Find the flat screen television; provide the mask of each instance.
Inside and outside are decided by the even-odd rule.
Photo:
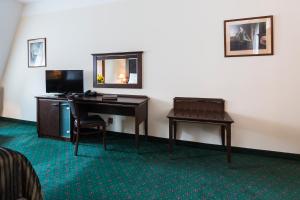
[[[64,93],[62,94],[71,93],[83,93],[83,70],[46,70],[46,92],[49,93]]]

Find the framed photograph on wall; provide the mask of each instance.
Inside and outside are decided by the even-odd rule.
[[[46,62],[47,64],[46,57],[46,38],[40,38],[36,39],[31,39],[27,41],[28,49],[28,67],[46,67]]]
[[[224,45],[225,57],[250,56],[259,56],[272,55],[274,54],[273,45],[273,16],[261,16],[263,17],[258,17],[238,19],[226,20],[224,22]]]

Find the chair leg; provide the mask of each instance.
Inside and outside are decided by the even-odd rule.
[[[77,132],[76,136],[75,149],[75,156],[77,156],[78,150],[79,134],[79,132]]]
[[[72,129],[74,129],[72,134],[71,141],[74,146],[75,142],[76,138],[75,139],[76,135],[74,133],[76,132],[77,134],[78,131],[74,125],[74,128]]]
[[[105,151],[106,149],[106,127],[104,126],[102,131],[103,135],[103,147]]]
[[[100,126],[97,126],[97,130],[98,130],[100,134],[99,135],[99,142],[101,143],[102,138],[101,135],[101,131]]]

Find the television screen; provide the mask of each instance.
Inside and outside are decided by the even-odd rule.
[[[46,70],[46,92],[49,93],[83,93],[83,70]]]

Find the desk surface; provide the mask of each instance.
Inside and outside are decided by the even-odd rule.
[[[184,120],[191,121],[207,122],[224,123],[232,123],[234,122],[227,112],[222,112],[224,113],[208,112],[190,113],[184,113],[182,112],[178,113],[174,113],[174,109],[172,109],[167,116],[169,118],[175,119],[177,120],[181,120],[186,121]]]
[[[78,101],[89,102],[93,103],[93,102],[97,103],[101,103],[118,104],[119,104],[138,105],[148,101],[150,99],[146,96],[130,95],[118,95],[118,96],[117,100],[103,100],[102,95],[98,95],[100,96],[92,97],[84,97],[86,96],[78,97],[75,99]],[[66,100],[66,97],[50,96],[37,96],[36,98],[44,99],[59,100]]]

